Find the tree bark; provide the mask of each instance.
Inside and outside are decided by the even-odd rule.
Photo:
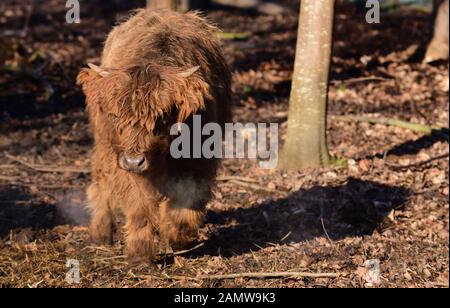
[[[208,7],[209,1],[203,0],[151,0],[147,0],[147,8],[154,9],[168,9],[177,10],[182,12],[186,12],[190,10],[194,10],[206,8]]]
[[[428,46],[426,54],[424,60],[425,63],[428,63],[439,60],[449,60],[449,0],[444,0],[439,5],[437,9],[437,13],[433,33],[433,38]]]
[[[307,168],[317,168],[328,164],[330,160],[327,145],[326,135],[328,91],[329,85],[329,73],[332,50],[334,15],[335,0],[302,0],[301,5],[298,38],[296,50],[296,56],[288,117],[288,132],[286,142],[280,156],[279,167],[285,170],[295,171]]]
[[[147,8],[152,9],[176,9],[177,7],[177,1],[175,0],[147,0]]]

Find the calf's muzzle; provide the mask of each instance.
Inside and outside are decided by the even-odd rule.
[[[139,174],[145,172],[148,168],[149,165],[145,155],[141,154],[133,154],[133,155],[126,153],[121,153],[119,156],[119,164],[121,168],[129,172],[135,173]]]

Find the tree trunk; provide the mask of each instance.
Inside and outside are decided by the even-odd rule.
[[[433,38],[428,47],[427,50],[424,61],[425,63],[429,63],[438,60],[449,60],[449,0],[443,0],[437,9],[437,13],[435,21]]]
[[[177,9],[182,12],[186,12],[190,10],[207,9],[208,7],[208,2],[210,1],[202,0],[178,0]]]
[[[175,0],[147,0],[147,8],[152,9],[176,9],[177,7],[177,1]]]
[[[279,167],[285,170],[295,171],[311,167],[315,168],[327,165],[330,160],[327,146],[326,133],[326,119],[328,96],[329,76],[332,48],[335,0],[303,0],[301,4],[298,37],[288,119],[288,132],[286,142],[280,156]]]
[[[182,12],[186,12],[190,10],[194,10],[207,8],[209,1],[203,0],[151,0],[147,0],[147,8],[154,9],[168,9],[177,10]]]
[[[0,66],[4,65],[6,61],[7,60],[11,58],[14,54],[13,50],[12,45],[9,41],[5,40],[0,37]]]

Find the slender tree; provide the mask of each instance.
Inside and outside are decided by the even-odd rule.
[[[207,0],[147,0],[147,7],[153,9],[170,9],[185,12],[190,10],[203,9],[207,8],[209,1]]]
[[[449,0],[445,0],[443,1],[435,1],[436,15],[433,32],[433,38],[428,46],[424,61],[427,63],[432,62],[438,60],[449,60]]]
[[[1,37],[0,38],[0,66],[3,65],[7,58],[8,57],[9,49],[6,43],[6,42],[3,41]]]
[[[330,160],[327,146],[326,133],[326,122],[329,80],[329,71],[331,59],[333,32],[335,0],[302,0],[301,4],[296,55],[288,118],[288,130],[286,142],[280,156],[280,169],[295,171],[311,167],[320,167],[328,164]]]
[[[147,0],[147,8],[154,9],[176,9],[177,7],[177,1],[175,0]]]

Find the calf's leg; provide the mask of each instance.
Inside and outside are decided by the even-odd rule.
[[[172,249],[176,250],[184,248],[198,237],[198,230],[204,218],[204,213],[205,203],[203,203],[199,206],[195,208],[187,208],[179,207],[169,199],[164,201],[160,206],[160,223],[159,227],[162,240],[169,244]]]
[[[101,185],[98,183],[93,183],[88,187],[87,194],[88,206],[91,211],[90,234],[94,241],[101,244],[113,244],[114,221],[114,217],[112,209],[112,191],[108,189],[108,185]]]
[[[148,196],[140,191],[135,185],[126,192],[125,202],[126,206],[124,209],[126,220],[125,230],[126,232],[126,251],[128,259],[132,263],[139,263],[148,262],[155,257],[155,246],[153,234],[155,230],[157,215],[155,215],[156,205],[156,201],[154,197]]]

